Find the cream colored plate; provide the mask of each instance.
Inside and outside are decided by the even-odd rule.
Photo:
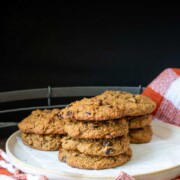
[[[131,145],[133,152],[133,156],[131,160],[127,163],[122,166],[110,169],[100,170],[83,170],[71,167],[64,163],[58,161],[58,152],[46,152],[33,149],[24,145],[21,140],[20,136],[20,132],[18,131],[11,135],[7,141],[6,146],[6,151],[12,163],[18,168],[25,172],[40,175],[44,175],[48,176],[50,180],[86,179],[114,179],[118,175],[120,171],[124,171],[133,176],[138,180],[168,180],[180,175],[180,128],[172,125],[157,121],[153,121],[152,125],[154,134],[151,142],[146,144]]]

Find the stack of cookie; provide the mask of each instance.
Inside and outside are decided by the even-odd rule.
[[[132,155],[128,135],[128,124],[125,118],[121,118],[123,114],[124,109],[124,105],[117,104],[109,99],[95,97],[91,98],[85,98],[79,101],[74,102],[65,108],[61,110],[61,115],[64,120],[64,130],[69,135],[62,137],[62,144],[59,151],[59,160],[65,162],[71,166],[84,169],[104,169],[119,166],[129,161]]]
[[[152,129],[150,124],[152,120],[152,116],[151,114],[154,110],[156,106],[155,102],[154,102],[150,99],[149,98],[142,95],[136,94],[132,94],[128,92],[120,91],[105,91],[105,92],[98,96],[98,97],[102,99],[102,98],[111,99],[113,102],[121,105],[121,107],[123,103],[125,108],[124,111],[123,116],[127,119],[129,126],[129,135],[130,143],[146,143],[150,141],[153,133]]]
[[[21,131],[21,136],[24,144],[36,149],[47,151],[51,151],[58,150],[60,146],[61,142],[61,138],[62,134],[65,134],[63,126],[63,122],[59,117],[60,110],[58,109],[54,109],[52,110],[36,110],[32,111],[32,113],[18,124],[18,126]]]

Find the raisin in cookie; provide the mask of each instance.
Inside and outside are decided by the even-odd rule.
[[[78,139],[72,138],[69,136],[66,136],[61,139],[62,144],[62,148],[68,150],[77,150],[82,153],[89,155],[106,156],[116,156],[125,152],[128,150],[130,143],[129,144],[129,139],[127,136],[123,136],[112,139],[94,139],[96,140],[88,139]]]
[[[82,121],[68,120],[64,120],[64,129],[66,133],[70,136],[75,138],[86,139],[94,139],[109,138],[113,138],[127,134],[129,130],[128,128],[128,124],[126,120],[122,118],[122,119],[111,120],[103,121]]]
[[[58,109],[55,109],[51,110],[36,110],[32,111],[32,113],[18,124],[19,129],[23,132],[27,133],[42,134],[64,134],[63,122],[59,117],[60,110]]]
[[[61,136],[59,135],[53,134],[55,135],[43,135],[22,133],[21,135],[22,139],[22,140],[24,144],[36,149],[46,151],[54,151],[59,150],[61,142]]]
[[[130,129],[129,134],[130,143],[138,144],[145,143],[149,142],[151,140],[153,133],[152,128],[149,124],[148,126],[146,126],[142,128],[134,129]]]
[[[117,156],[106,157],[98,156],[93,156],[84,154],[79,152],[80,151],[67,150],[60,148],[58,157],[60,161],[65,162],[70,166],[82,169],[104,169],[111,168],[122,165],[130,160],[131,156],[132,156],[132,152],[130,148],[124,153]]]
[[[135,129],[144,127],[148,125],[152,122],[152,115],[150,114],[146,115],[140,116],[130,116],[126,117],[127,121],[129,125],[129,129]]]

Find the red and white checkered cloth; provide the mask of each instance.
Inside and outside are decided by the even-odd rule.
[[[11,164],[8,157],[4,151],[0,149],[0,180],[48,180],[48,178],[44,176],[37,176],[29,174],[24,173],[15,167]]]
[[[180,69],[178,68],[169,68],[164,70],[161,74],[150,83],[143,93],[143,95],[149,96],[149,97],[155,101],[157,105],[155,110],[153,113],[155,118],[162,121],[175,125],[180,126]]]

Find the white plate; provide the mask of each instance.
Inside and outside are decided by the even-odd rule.
[[[11,135],[7,141],[6,146],[6,151],[12,163],[18,168],[25,172],[34,174],[39,175],[45,175],[51,179],[61,180],[76,179],[109,179],[113,180],[119,173],[120,171],[124,171],[133,176],[138,180],[167,180],[171,179],[180,175],[180,128],[172,125],[157,121],[153,121],[152,125],[154,134],[151,142],[146,144],[137,144],[131,145],[133,152],[133,156],[131,160],[127,163],[122,166],[110,169],[100,170],[83,170],[71,167],[64,163],[58,161],[58,152],[46,152],[33,149],[24,145],[21,140],[20,136],[20,132],[18,131]]]

